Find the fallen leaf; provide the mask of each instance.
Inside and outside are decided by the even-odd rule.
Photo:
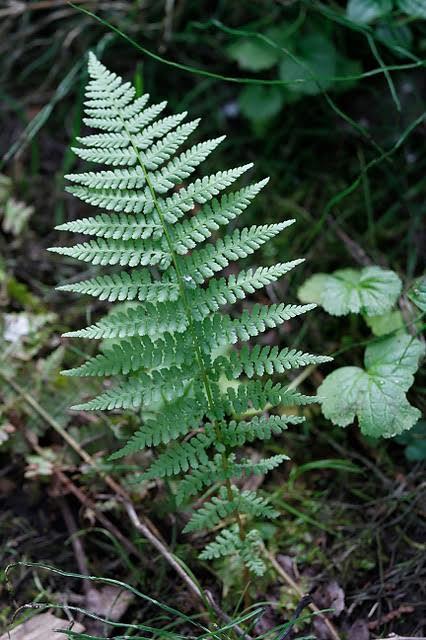
[[[333,612],[330,612],[330,617],[336,617],[340,615],[345,608],[344,591],[338,584],[336,581],[332,581],[319,587],[313,594],[313,599],[316,605],[321,609],[333,609]]]
[[[129,592],[112,585],[107,585],[99,589],[92,588],[87,595],[86,602],[88,609],[97,615],[116,621],[121,619],[133,599],[133,595]]]
[[[347,640],[369,640],[370,634],[366,621],[361,619],[357,619],[352,625],[349,629],[347,636]]]
[[[54,629],[71,629],[75,632],[83,632],[85,629],[81,624],[75,623],[71,626],[71,622],[68,620],[60,619],[50,612],[47,612],[42,614],[36,615],[28,620],[20,624],[8,633],[7,632],[0,637],[0,640],[66,640],[67,636],[64,634],[58,634]]]

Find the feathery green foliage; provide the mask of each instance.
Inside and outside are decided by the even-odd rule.
[[[85,202],[110,212],[62,224],[59,229],[94,237],[90,240],[51,251],[97,265],[119,265],[125,269],[59,288],[96,297],[102,300],[132,302],[124,308],[111,312],[87,328],[65,335],[93,339],[115,338],[114,344],[78,367],[64,373],[71,376],[120,376],[117,384],[78,408],[94,410],[148,407],[156,402],[156,411],[113,458],[155,446],[155,457],[141,478],[151,479],[184,475],[177,483],[177,501],[182,504],[205,488],[217,484],[217,491],[195,512],[185,528],[185,532],[212,528],[224,521],[226,527],[203,551],[200,558],[207,559],[233,554],[256,576],[265,572],[260,534],[249,524],[258,518],[275,518],[278,514],[262,496],[238,488],[236,481],[246,475],[267,473],[288,458],[281,454],[255,462],[241,457],[237,449],[246,442],[267,439],[304,419],[298,415],[269,415],[265,412],[284,404],[292,408],[315,400],[263,376],[283,373],[292,368],[329,361],[328,357],[316,356],[285,348],[253,346],[234,350],[230,348],[313,308],[315,304],[299,305],[274,304],[269,306],[255,304],[236,316],[219,310],[279,279],[302,260],[239,271],[237,275],[214,277],[232,262],[248,256],[294,221],[240,228],[216,237],[218,229],[239,217],[268,180],[222,193],[251,168],[249,164],[183,183],[224,138],[220,137],[181,150],[199,121],[184,122],[185,114],[160,117],[166,103],[148,106],[148,96],[135,98],[135,90],[90,54],[85,106],[85,123],[100,132],[80,138],[75,153],[86,161],[101,163],[113,168],[69,175],[71,193]]]

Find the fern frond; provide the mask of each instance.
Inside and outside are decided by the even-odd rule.
[[[156,446],[160,444],[167,444],[181,436],[198,427],[206,410],[206,405],[205,396],[196,392],[194,396],[183,396],[164,406],[161,412],[156,418],[146,421],[142,427],[134,434],[124,447],[110,456],[111,460],[135,453],[147,447]]]
[[[101,207],[109,211],[129,213],[141,213],[148,214],[152,212],[154,208],[154,201],[150,190],[146,187],[139,191],[129,190],[125,189],[121,190],[104,189],[97,189],[90,187],[80,186],[67,187],[67,191],[84,202],[96,207]],[[147,224],[146,216],[141,220]]]
[[[227,136],[220,136],[220,137],[193,145],[190,149],[180,154],[177,158],[173,159],[162,169],[157,172],[153,175],[153,183],[155,189],[157,184],[167,185],[171,188],[191,175],[194,171],[216,148]]]
[[[210,237],[212,231],[219,229],[220,226],[228,224],[232,220],[241,214],[251,201],[269,180],[265,180],[230,194],[225,194],[220,200],[214,199],[211,205],[206,206],[195,216],[189,219],[184,220],[172,228],[172,233],[173,243],[178,254],[185,254],[187,250],[195,247],[197,243],[201,242]],[[249,168],[252,165],[245,165]]]
[[[268,519],[272,519],[278,517],[279,513],[271,507],[265,499],[257,495],[255,491],[241,491],[235,486],[230,487],[231,497],[226,487],[221,487],[218,496],[214,496],[210,501],[204,503],[202,507],[195,512],[184,529],[184,532],[190,532],[202,529],[213,528],[222,520],[228,517],[235,512],[246,514],[255,517],[260,517]]]
[[[146,239],[152,237],[157,238],[162,236],[162,226],[157,222],[148,222],[145,216],[138,214],[134,215],[124,214],[100,214],[93,217],[69,222],[57,226],[56,230],[63,231],[67,231],[100,237],[101,238],[108,238],[126,240]]]
[[[137,266],[158,265],[164,269],[170,265],[171,261],[171,255],[166,245],[162,242],[149,239],[139,242],[132,240],[99,239],[75,245],[71,247],[54,247],[49,249],[49,251],[74,258],[85,262],[89,262],[95,265],[106,265]]]
[[[139,134],[134,137],[134,142],[139,149],[144,149],[151,145],[154,139],[162,137],[180,123],[186,116],[188,112],[183,112],[178,114],[166,117],[157,121],[151,125],[144,128],[143,133]],[[81,137],[77,137],[77,143],[90,147],[111,148],[115,149],[129,146],[129,139],[127,134],[122,132],[120,133],[105,133],[92,135]],[[144,104],[146,104],[149,96],[144,96]]]
[[[250,269],[241,272],[236,275],[232,274],[229,278],[212,279],[206,289],[196,291],[193,296],[192,307],[197,310],[197,317],[205,317],[211,312],[217,311],[220,307],[226,304],[232,304],[245,298],[247,294],[251,294],[269,284],[279,279],[286,273],[302,262],[304,260],[296,260],[288,263],[279,263],[270,267],[260,267],[256,270]]]
[[[238,552],[241,547],[241,539],[240,539],[237,525],[230,526],[232,527],[224,529],[218,534],[213,542],[209,543],[199,555],[200,559],[210,560],[228,556]]]
[[[250,460],[243,459],[237,462],[234,454],[229,455],[227,459],[226,470],[224,471],[222,454],[215,454],[213,458],[209,460],[207,464],[200,466],[185,476],[179,483],[176,498],[178,504],[185,502],[188,498],[201,492],[203,488],[211,485],[217,482],[232,478],[241,478],[242,476],[259,475],[265,474],[272,470],[289,458],[284,454],[275,455],[255,463]]]
[[[331,358],[324,356],[319,356],[308,354],[292,349],[285,348],[281,350],[276,346],[274,347],[256,345],[252,350],[246,345],[239,351],[233,351],[227,356],[220,356],[214,361],[213,366],[217,369],[218,373],[223,372],[230,378],[238,378],[244,373],[247,377],[260,376],[267,374],[271,375],[275,373],[281,374],[290,369],[297,368],[313,364],[318,364],[329,362]]]
[[[177,504],[182,504],[190,497],[202,491],[204,487],[212,485],[219,481],[223,481],[232,477],[235,463],[235,457],[232,453],[227,460],[227,472],[224,471],[223,463],[223,459],[220,454],[216,454],[204,465],[199,467],[188,474],[179,482],[176,497]]]
[[[253,337],[255,337],[269,329],[272,329],[297,316],[305,313],[316,307],[316,304],[298,305],[285,305],[283,302],[278,304],[272,304],[268,306],[255,304],[249,312],[246,308],[238,319],[233,320],[232,330],[237,340],[246,341]]]
[[[214,441],[214,434],[199,433],[187,442],[172,444],[164,452],[160,454],[145,473],[140,478],[145,479],[159,478],[176,475],[182,472],[186,472],[190,469],[196,469],[201,465],[207,464],[209,460],[206,450]]]
[[[159,198],[158,203],[162,210],[164,216],[169,222],[174,223],[186,213],[192,210],[198,204],[204,204],[230,185],[253,165],[250,164],[227,171],[220,172],[216,174],[199,179],[192,183],[187,187],[182,188],[171,196],[163,200]],[[179,234],[179,224],[171,232],[173,237]]]
[[[141,372],[118,385],[106,391],[88,402],[73,406],[73,410],[98,411],[120,409],[136,409],[145,404],[152,404],[162,399],[170,400],[180,393],[184,392],[187,386],[192,380],[191,370],[173,366],[172,367],[154,370],[149,373]]]
[[[129,301],[137,300],[155,303],[169,301],[176,301],[179,296],[179,286],[177,282],[169,280],[163,277],[161,280],[154,280],[147,269],[128,272],[124,271],[111,275],[99,276],[93,279],[59,286],[58,290],[90,295],[98,298],[101,300],[107,300],[113,302],[117,300],[122,301],[126,300]]]
[[[288,428],[288,424],[300,424],[306,419],[302,416],[290,415],[277,416],[274,415],[270,416],[255,416],[249,421],[238,421],[232,420],[223,424],[221,429],[224,444],[230,447],[242,446],[247,442],[252,442],[256,439],[265,440],[271,439],[273,435],[278,435]]]
[[[240,550],[240,555],[242,560],[249,570],[249,571],[258,576],[263,576],[267,568],[262,556],[263,548],[263,542],[260,533],[255,528],[248,532],[246,537],[242,542]]]
[[[233,261],[247,257],[295,221],[291,220],[278,223],[241,227],[222,234],[215,233],[240,216],[269,179],[227,190],[252,167],[252,163],[187,180],[224,138],[224,136],[187,146],[188,138],[198,126],[199,120],[186,121],[186,113],[162,115],[167,103],[149,104],[148,93],[136,98],[136,90],[89,53],[89,79],[84,98],[85,124],[98,130],[78,138],[74,153],[85,161],[103,164],[104,169],[68,174],[69,192],[89,205],[102,208],[94,216],[59,224],[58,229],[88,236],[89,240],[51,251],[90,264],[125,267],[105,274],[93,269],[89,279],[61,285],[58,289],[125,304],[83,329],[68,332],[64,336],[115,341],[82,364],[63,373],[69,376],[119,376],[118,381],[94,398],[74,408],[85,410],[143,409],[141,426],[111,460],[151,447],[161,447],[139,480],[178,476],[176,501],[180,503],[212,486],[211,496],[193,515],[184,531],[212,528],[237,521],[239,525],[226,527],[199,557],[207,559],[233,555],[256,576],[265,573],[262,544],[257,529],[245,530],[254,518],[271,519],[278,515],[265,499],[252,491],[241,491],[233,481],[254,474],[265,474],[289,458],[283,454],[254,462],[234,450],[257,439],[265,440],[304,420],[299,415],[264,415],[271,407],[288,406],[296,414],[297,407],[317,400],[262,376],[286,373],[291,368],[326,362],[330,359],[289,348],[244,345],[238,350],[229,349],[316,307],[312,305],[258,304],[245,308],[239,317],[219,312],[224,305],[231,305],[274,282],[301,263],[300,259],[265,267],[250,268],[225,277],[215,276]]]
[[[316,396],[306,396],[278,383],[274,383],[269,379],[265,383],[259,380],[249,380],[244,384],[240,384],[236,390],[234,387],[229,387],[226,394],[223,398],[223,405],[225,412],[229,415],[242,415],[250,409],[254,409],[258,411],[264,411],[267,406],[274,407],[279,405],[292,406],[298,406],[317,402]]]
[[[210,244],[196,251],[182,259],[181,264],[181,268],[184,275],[192,278],[196,283],[201,284],[208,278],[212,277],[215,273],[225,268],[231,261],[246,257],[254,252],[263,244],[279,233],[285,228],[295,221],[292,220],[269,225],[254,226],[240,230],[235,230],[232,234],[220,239],[214,244]]]
[[[104,352],[88,360],[78,367],[63,371],[62,375],[73,376],[98,376],[125,375],[143,369],[154,369],[168,367],[172,365],[182,365],[193,361],[193,355],[190,350],[191,342],[191,337],[188,333],[185,340],[177,340],[175,335],[165,333],[155,343],[148,336],[140,337],[135,337],[113,344],[111,348],[106,348]]]
[[[160,304],[149,303],[122,311],[112,312],[94,324],[84,329],[65,333],[63,337],[75,337],[93,339],[121,338],[147,335],[153,337],[166,333],[183,332],[188,328],[188,319],[181,305],[173,302],[165,302]]]

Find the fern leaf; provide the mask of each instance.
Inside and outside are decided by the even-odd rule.
[[[304,260],[296,260],[288,263],[279,263],[270,267],[260,267],[256,270],[250,269],[241,272],[237,275],[232,275],[228,278],[212,279],[205,290],[198,290],[193,296],[192,307],[197,310],[197,317],[202,318],[207,316],[211,312],[217,311],[220,307],[226,304],[232,304],[245,298],[247,294],[250,294],[277,280]]]
[[[209,459],[206,450],[211,445],[214,440],[214,434],[199,433],[187,442],[177,443],[169,446],[164,452],[160,454],[145,473],[141,477],[141,479],[150,479],[176,475],[182,472],[186,472],[190,469],[195,469],[202,465],[208,464]]]
[[[167,268],[171,262],[171,256],[165,244],[149,239],[142,242],[137,242],[130,240],[99,239],[75,245],[71,247],[54,248],[50,248],[49,251],[94,264],[106,265],[137,266],[158,265],[163,269]]]
[[[188,474],[179,482],[176,497],[177,504],[182,504],[190,497],[200,492],[206,486],[210,486],[216,482],[223,481],[232,477],[232,473],[235,465],[235,457],[232,453],[227,460],[227,473],[224,472],[222,455],[216,453],[213,458],[208,461],[205,465],[199,467]]]
[[[147,335],[153,337],[166,333],[183,332],[188,328],[188,319],[181,305],[177,303],[165,302],[157,304],[148,303],[141,307],[130,308],[125,311],[112,312],[94,324],[84,329],[65,333],[63,337],[75,337],[93,339],[121,338]]]
[[[170,183],[171,187],[185,179],[208,157],[225,138],[227,136],[220,136],[220,137],[196,144],[189,149],[170,161],[165,167],[154,175],[154,181],[166,182]]]
[[[234,304],[277,280],[303,261],[299,259],[266,267],[249,268],[226,277],[214,277],[231,262],[250,255],[294,221],[239,228],[212,239],[214,233],[239,217],[269,179],[227,191],[251,167],[251,163],[186,181],[222,141],[224,136],[184,147],[200,120],[185,121],[186,113],[162,115],[167,103],[149,104],[149,94],[137,97],[134,87],[109,70],[91,53],[89,57],[89,80],[84,97],[84,123],[97,129],[79,138],[74,153],[85,161],[103,164],[104,169],[68,174],[69,192],[87,204],[102,209],[93,216],[60,224],[58,230],[87,235],[89,240],[51,251],[89,264],[125,267],[105,274],[93,269],[89,279],[61,285],[58,289],[127,304],[108,313],[84,329],[68,332],[64,336],[113,341],[104,345],[100,353],[63,374],[70,376],[119,376],[118,381],[87,402],[74,408],[85,410],[144,409],[142,426],[111,459],[162,445],[139,480],[178,476],[176,501],[180,503],[212,486],[214,490],[188,522],[185,531],[208,529],[238,521],[244,528],[230,524],[205,549],[199,557],[209,559],[233,555],[257,577],[265,573],[262,542],[257,529],[243,530],[254,519],[276,518],[277,512],[257,492],[240,490],[232,481],[253,474],[266,474],[288,458],[283,453],[257,462],[236,455],[234,450],[257,439],[265,440],[282,433],[290,424],[299,424],[305,418],[297,415],[264,415],[272,407],[307,405],[317,399],[261,377],[284,373],[291,368],[323,363],[330,359],[293,349],[256,345],[228,351],[228,347],[246,341],[316,307],[312,305],[275,304],[246,307],[239,317],[219,312],[222,306]]]
[[[225,372],[229,378],[239,378],[243,373],[250,378],[254,376],[262,376],[265,374],[283,373],[287,370],[313,364],[318,364],[329,362],[331,358],[324,356],[317,356],[286,348],[281,350],[277,347],[264,346],[256,345],[251,351],[248,346],[244,345],[240,351],[232,351],[229,356],[221,356],[214,361],[214,365],[218,372]]]
[[[144,424],[131,438],[124,447],[110,456],[110,460],[114,460],[123,456],[135,453],[147,447],[154,446],[161,444],[167,444],[181,436],[198,427],[206,410],[206,404],[205,397],[199,393],[192,396],[183,396],[166,405],[155,419],[147,420]]]
[[[144,128],[142,132],[134,137],[135,144],[140,149],[144,149],[151,145],[154,139],[162,137],[180,123],[186,116],[188,112],[183,112],[178,114],[161,119],[151,125]],[[129,146],[129,139],[127,134],[122,132],[120,133],[107,133],[91,135],[83,137],[77,137],[77,142],[89,147],[112,148],[120,148]]]
[[[227,390],[227,394],[223,398],[223,404],[225,411],[228,415],[242,415],[250,409],[254,409],[258,411],[264,411],[267,406],[273,407],[280,405],[295,406],[313,403],[317,401],[316,396],[305,396],[278,383],[274,383],[269,379],[264,383],[259,380],[249,380],[244,384],[239,385],[237,389],[230,387]]]
[[[105,238],[128,240],[145,239],[152,237],[157,238],[162,235],[162,228],[160,224],[152,221],[148,222],[145,217],[139,214],[135,215],[121,214],[100,214],[90,218],[86,218],[58,225],[56,229],[62,231],[67,231]]]
[[[246,257],[251,254],[263,244],[279,233],[293,221],[293,220],[270,225],[254,226],[240,230],[236,230],[230,235],[218,240],[215,244],[211,244],[203,248],[193,252],[190,256],[186,256],[182,261],[182,268],[183,274],[190,277],[199,284],[203,284],[204,280],[211,277],[217,272],[228,266],[230,261]]]
[[[125,271],[115,274],[102,276],[89,280],[83,281],[73,284],[59,285],[58,290],[91,295],[97,297],[101,300],[107,300],[113,302],[117,300],[122,301],[126,300],[128,301],[137,300],[155,303],[169,301],[177,301],[179,294],[179,285],[174,281],[168,280],[163,277],[161,280],[153,280],[149,271],[145,269],[143,270],[127,272]]]
[[[223,424],[221,430],[224,444],[230,447],[242,446],[247,442],[252,442],[256,439],[265,440],[271,439],[273,435],[278,435],[288,428],[288,424],[300,424],[306,419],[302,416],[290,415],[277,416],[274,415],[270,416],[255,416],[249,421],[238,421],[232,420]]]
[[[262,557],[263,547],[262,539],[260,533],[255,529],[251,529],[241,544],[240,550],[239,552],[242,560],[251,573],[260,577],[266,572],[266,565]]]
[[[207,205],[195,216],[189,219],[184,220],[172,228],[172,235],[174,244],[178,253],[184,254],[198,243],[210,237],[212,231],[219,229],[220,226],[227,224],[241,214],[251,201],[269,180],[266,179],[258,183],[249,186],[236,192],[224,195],[220,200],[214,199],[211,205]]]
[[[226,529],[224,529],[216,536],[215,540],[206,546],[199,556],[200,559],[210,560],[228,556],[238,552],[241,547],[241,540],[240,540],[237,527],[234,525]]]
[[[81,200],[96,207],[101,207],[109,211],[123,212],[128,213],[140,213],[149,214],[154,208],[154,202],[150,190],[146,187],[141,191],[118,190],[104,189],[95,189],[91,187],[80,186],[67,187],[67,191]]]
[[[312,304],[302,305],[286,305],[282,303],[266,306],[257,304],[252,307],[251,311],[245,310],[239,318],[234,320],[232,329],[235,333],[236,339],[246,341],[253,337],[255,337],[269,329],[272,329],[297,316],[305,313],[313,309],[316,305]]]
[[[152,404],[162,399],[170,400],[178,394],[183,393],[192,379],[192,372],[188,369],[184,370],[180,367],[170,367],[145,373],[141,372],[118,385],[106,391],[88,402],[73,406],[73,410],[98,411],[121,409],[137,409],[144,404]]]
[[[271,507],[265,499],[257,495],[256,492],[247,490],[242,492],[235,486],[230,487],[231,497],[226,487],[221,487],[218,496],[214,496],[210,501],[204,503],[202,507],[195,512],[184,529],[184,532],[190,532],[202,529],[213,528],[222,520],[237,512],[246,514],[255,517],[260,517],[268,519],[272,519],[278,517],[279,513]]]
[[[176,337],[171,334],[164,334],[154,342],[148,336],[140,337],[135,337],[113,344],[111,348],[106,348],[104,352],[88,360],[83,364],[76,368],[63,371],[62,375],[73,376],[108,376],[120,374],[125,375],[144,369],[155,369],[178,365],[188,364],[192,362],[194,354],[190,351],[191,339],[190,333],[186,335],[186,341],[181,340],[178,347]]]

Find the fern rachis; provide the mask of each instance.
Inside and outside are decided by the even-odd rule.
[[[148,406],[154,401],[159,409],[113,458],[149,447],[157,448],[157,456],[141,478],[184,476],[177,484],[177,501],[182,503],[216,482],[220,487],[187,522],[185,532],[211,528],[223,520],[229,525],[203,550],[201,557],[207,559],[233,554],[250,570],[258,575],[264,571],[259,534],[249,524],[259,518],[274,518],[277,514],[263,497],[238,488],[236,481],[244,475],[267,473],[287,458],[282,454],[254,463],[234,453],[247,442],[267,439],[304,419],[296,415],[266,415],[265,408],[308,404],[312,400],[262,376],[282,373],[291,368],[329,360],[294,350],[244,345],[239,351],[229,348],[312,308],[316,305],[255,305],[236,318],[220,311],[222,306],[234,303],[279,278],[299,264],[301,260],[242,271],[236,276],[216,277],[231,261],[246,257],[294,221],[239,228],[212,241],[212,233],[240,216],[268,180],[233,191],[225,191],[252,166],[246,165],[195,180],[171,194],[176,185],[181,185],[224,138],[217,138],[180,150],[199,122],[183,123],[186,113],[159,118],[165,103],[148,107],[148,96],[135,98],[135,90],[90,54],[85,123],[101,131],[77,140],[83,147],[74,150],[83,160],[103,163],[114,168],[69,175],[71,193],[85,202],[111,211],[61,225],[58,229],[94,236],[92,240],[52,251],[91,263],[132,268],[70,285],[62,285],[61,289],[91,295],[103,300],[132,302],[127,308],[109,313],[94,325],[65,335],[92,339],[115,338],[115,344],[66,375],[122,376],[118,384],[79,408],[96,410]]]

